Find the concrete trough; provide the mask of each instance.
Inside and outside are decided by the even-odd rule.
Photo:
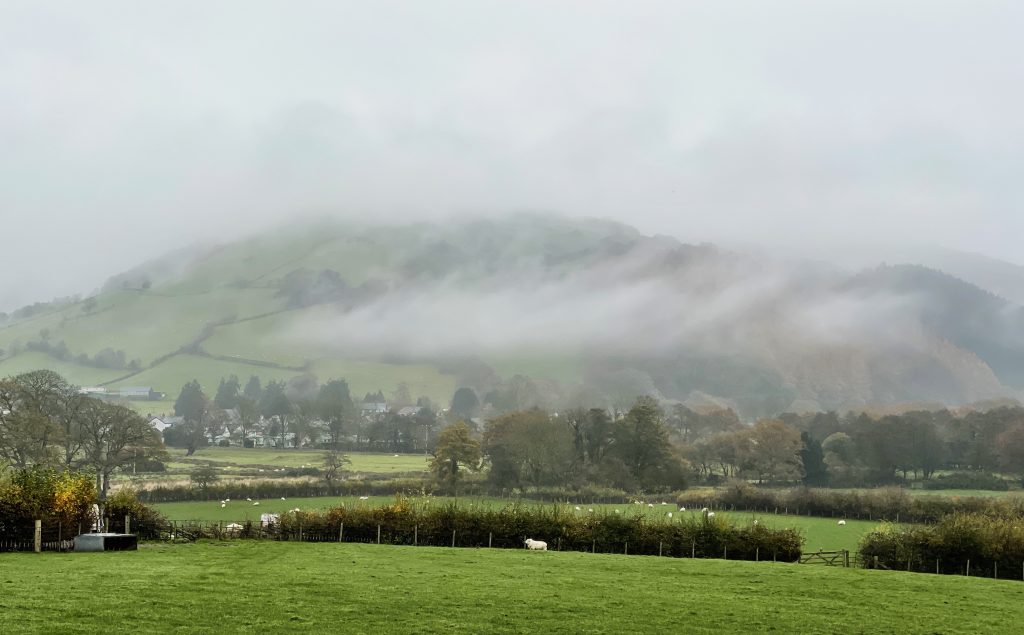
[[[101,533],[92,533],[76,536],[74,540],[74,552],[91,552],[114,551],[137,550],[138,546],[137,534]]]

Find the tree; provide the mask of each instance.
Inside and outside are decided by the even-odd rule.
[[[237,407],[239,398],[240,383],[237,375],[232,375],[227,379],[221,379],[214,401],[217,406],[225,410],[233,409]]]
[[[334,483],[351,463],[347,456],[338,452],[334,449],[325,454],[323,466],[323,478],[330,487]]]
[[[823,459],[832,481],[841,480],[849,476],[853,468],[855,458],[855,446],[851,437],[843,432],[837,432],[828,436],[822,443],[822,449],[824,453]]]
[[[144,417],[125,407],[91,399],[80,415],[83,440],[84,464],[96,473],[96,484],[101,500],[105,500],[109,487],[110,476],[114,470],[128,464],[137,458],[158,454],[162,447],[156,432]]]
[[[343,379],[333,379],[321,386],[316,402],[317,414],[327,423],[328,438],[332,447],[337,448],[349,422],[355,418],[355,408],[352,400],[347,382]]]
[[[174,409],[175,415],[182,417],[187,421],[191,421],[195,422],[201,419],[206,406],[206,398],[198,381],[194,379],[192,381],[184,385],[174,405]]]
[[[246,396],[240,396],[237,401],[238,419],[238,425],[241,436],[241,444],[243,448],[248,447],[247,442],[251,434],[259,426],[261,418],[259,410],[255,401]]]
[[[258,376],[252,375],[247,382],[243,393],[245,397],[254,402],[258,403],[262,396],[262,388],[260,380]]]
[[[51,415],[57,410],[54,394],[66,385],[60,376],[49,371],[37,371],[6,379],[0,379],[0,456],[16,467],[23,468],[34,465],[42,465],[55,462],[54,444],[60,439],[61,429]]]
[[[554,423],[548,414],[538,409],[508,413],[488,422],[484,433],[482,448],[490,463],[489,480],[500,487],[542,486],[563,482],[573,462],[573,439],[568,427]]]
[[[821,443],[812,437],[809,432],[805,431],[800,434],[802,446],[800,452],[800,457],[804,473],[804,484],[808,486],[825,486],[828,482],[828,470],[824,460],[824,454]]]
[[[802,477],[803,473],[800,461],[801,438],[798,432],[781,421],[775,419],[758,421],[745,436],[748,442],[744,448],[745,456],[744,466],[758,476],[760,481],[788,481]]]
[[[190,481],[204,492],[212,484],[219,480],[219,476],[217,472],[212,466],[201,466],[192,471],[190,475]]]
[[[626,415],[615,426],[613,451],[617,458],[622,461],[628,473],[636,485],[645,490],[650,490],[662,487],[675,487],[684,486],[685,480],[681,465],[671,446],[668,429],[664,422],[664,416],[656,400],[650,397],[640,397]]]
[[[454,487],[462,477],[463,468],[473,471],[478,471],[481,467],[482,454],[479,442],[473,439],[468,424],[463,420],[442,429],[439,436],[437,445],[431,465],[431,469],[439,481]]]
[[[592,475],[605,458],[614,440],[614,425],[607,411],[597,408],[587,410],[581,408],[567,411],[560,418],[569,430],[571,434],[574,453],[574,468],[576,472],[585,475]]]
[[[259,406],[263,416],[271,420],[271,433],[276,433],[279,437],[279,447],[285,447],[286,418],[292,411],[292,405],[285,393],[285,383],[280,381],[271,381],[266,386],[263,392]]]
[[[460,387],[454,394],[452,400],[450,409],[451,415],[457,419],[467,420],[474,416],[479,406],[479,401],[476,394],[471,388],[465,387]]]

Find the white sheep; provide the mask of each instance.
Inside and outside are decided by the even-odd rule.
[[[575,511],[581,511],[581,507],[579,506],[575,506]]]
[[[667,515],[667,516],[670,520],[673,516],[673,514],[672,512],[668,512]]]
[[[664,501],[660,503],[660,505],[665,506],[668,504]]]
[[[755,519],[754,519],[752,524],[756,526],[759,525],[759,520]]]
[[[547,543],[543,541],[539,541],[528,538],[523,542],[528,550],[534,550],[547,551]]]
[[[285,497],[281,497],[281,500],[284,501],[287,499]]]
[[[246,501],[251,502],[252,500],[252,499],[247,497],[246,500]]]
[[[702,508],[701,512],[706,514],[707,512],[708,514],[709,510],[707,507],[703,507],[705,508]]]
[[[226,498],[224,502],[230,502],[230,498]]]
[[[360,496],[359,499],[363,501],[368,500],[369,497],[367,496]]]
[[[253,506],[259,506],[260,504],[260,502],[259,501],[255,501],[254,503],[253,501]]]
[[[677,511],[681,512],[685,512],[686,510],[685,506],[680,506],[679,510]]]
[[[843,526],[847,525],[846,524],[846,520],[844,519],[842,519],[838,521],[838,525]]]
[[[220,507],[225,509],[226,505],[225,503],[221,503]]]
[[[708,518],[713,518],[715,515],[715,513],[713,512],[708,512],[707,517]]]
[[[594,511],[594,509],[592,508],[588,508],[588,513],[593,513]]]
[[[652,508],[655,506],[652,504],[648,504],[647,506],[648,508]]]

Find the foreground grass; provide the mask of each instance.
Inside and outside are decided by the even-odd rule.
[[[364,501],[356,497],[312,497],[308,498],[271,499],[261,500],[259,506],[253,506],[251,502],[233,500],[222,507],[220,501],[206,501],[167,503],[159,503],[152,505],[169,519],[178,521],[233,522],[259,521],[262,513],[285,513],[295,508],[307,511],[326,509],[342,505],[349,507],[372,507],[393,503],[395,497],[370,497]],[[756,519],[766,526],[774,528],[798,528],[805,537],[804,551],[849,549],[856,552],[860,538],[878,526],[876,522],[848,520],[846,526],[839,526],[834,519],[787,515],[744,512],[716,512],[721,516],[740,524],[747,524]],[[679,512],[674,505],[653,507],[618,504],[580,505],[582,514],[593,508],[596,513],[614,513],[615,508],[626,514],[641,514],[653,520],[667,520],[665,514],[671,509],[674,520],[698,516],[700,511]],[[458,498],[430,497],[430,504],[441,505],[456,502],[460,505],[500,508],[512,504],[511,500],[496,498]],[[519,505],[552,505],[523,499]],[[562,505],[571,511],[576,505]],[[421,499],[414,499],[414,503],[423,504]]]
[[[140,551],[99,554],[0,554],[0,624],[4,633],[107,632],[113,627],[138,632],[189,632],[516,633],[539,632],[644,633],[661,632],[738,633],[770,631],[812,633],[1013,633],[1024,619],[1023,586],[1017,582],[796,565],[546,552],[239,541],[188,545],[143,545]]]

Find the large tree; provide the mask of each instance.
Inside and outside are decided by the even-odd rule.
[[[656,400],[650,397],[640,397],[622,420],[616,423],[614,434],[614,454],[624,465],[635,486],[645,490],[667,487],[682,487],[685,482],[682,466],[669,440],[669,431],[664,421],[664,415]]]
[[[552,421],[548,414],[538,409],[505,414],[488,422],[483,437],[483,450],[490,462],[489,478],[491,482],[502,487],[543,486],[563,483],[572,465],[574,453],[572,435],[567,427]]]
[[[96,474],[96,484],[101,500],[105,500],[109,487],[110,476],[115,469],[126,465],[137,459],[159,453],[162,447],[157,434],[145,418],[126,407],[92,399],[80,413],[83,440],[84,464]]]
[[[355,409],[347,382],[343,379],[332,379],[320,387],[316,402],[317,413],[322,420],[326,422],[329,442],[334,449],[338,447],[350,422],[354,420],[356,416]]]
[[[479,442],[473,439],[469,426],[463,420],[442,429],[439,435],[437,446],[431,464],[431,469],[439,481],[454,487],[462,477],[465,470],[478,471],[481,467],[482,452]]]

